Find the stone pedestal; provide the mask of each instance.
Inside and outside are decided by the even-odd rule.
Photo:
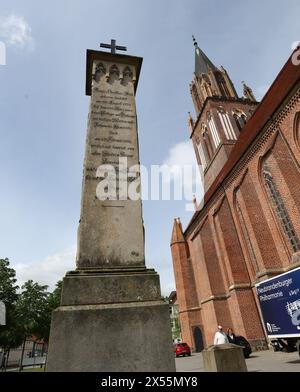
[[[143,371],[164,372],[175,371],[170,328],[168,305],[160,300],[159,277],[154,271],[145,269],[141,271],[115,272],[106,273],[102,271],[75,271],[67,274],[64,279],[61,305],[53,314],[46,371],[51,372],[61,371],[74,372],[86,372],[90,371],[99,372],[139,372]]]
[[[204,370],[207,372],[247,372],[247,368],[243,352],[243,348],[240,346],[228,343],[230,344],[215,345],[208,348],[202,351]]]

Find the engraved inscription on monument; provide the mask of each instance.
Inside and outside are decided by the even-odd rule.
[[[82,268],[113,268],[144,265],[144,245],[140,190],[139,160],[134,89],[134,66],[99,62],[94,64],[92,92],[85,157],[81,214],[78,237],[77,267]]]

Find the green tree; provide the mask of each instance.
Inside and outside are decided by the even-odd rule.
[[[54,290],[49,296],[48,299],[47,311],[45,317],[45,326],[43,336],[44,340],[47,341],[49,340],[50,329],[51,323],[51,318],[53,310],[60,306],[61,297],[62,285],[62,280],[58,281]]]
[[[6,326],[0,326],[0,347],[7,351],[11,348],[18,347],[21,343],[23,339],[23,333],[21,324],[16,311],[16,306],[18,299],[18,295],[17,291],[19,287],[17,285],[16,273],[14,269],[10,267],[9,259],[5,258],[6,259],[0,259],[0,298],[4,303],[6,307]]]
[[[19,319],[22,320],[23,329],[24,333],[24,337],[30,336],[34,336],[45,341],[49,340],[50,327],[52,311],[60,305],[60,300],[62,285],[62,281],[57,282],[56,287],[52,293],[47,292],[48,286],[39,284],[29,279],[22,287],[22,292],[19,297],[17,304],[17,311]]]
[[[10,267],[8,259],[0,259],[0,298],[4,303],[6,307],[6,326],[0,326],[0,347],[7,351],[12,348],[18,347],[25,342],[27,336],[34,336],[47,342],[49,338],[52,311],[60,305],[60,299],[62,287],[62,281],[57,282],[55,289],[52,293],[47,292],[48,286],[39,284],[30,280],[23,284],[21,293],[18,294],[19,287],[17,284],[16,273],[14,269]]]
[[[60,306],[61,297],[62,287],[62,280],[59,280],[56,284],[54,291],[51,293],[50,294],[48,300],[49,306],[51,310],[51,312],[55,309]]]
[[[22,291],[18,299],[16,309],[18,317],[22,322],[24,337],[30,336],[32,335],[38,338],[44,338],[45,326],[45,322],[47,317],[48,305],[48,301],[49,293],[47,292],[48,286],[46,285],[41,285],[31,280],[29,280],[21,287]]]

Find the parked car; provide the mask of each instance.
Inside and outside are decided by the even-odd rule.
[[[247,340],[242,336],[236,336],[235,343],[236,344],[243,347],[244,356],[245,358],[249,358],[249,357],[252,352],[251,346]]]
[[[174,343],[174,348],[175,356],[178,357],[182,355],[183,356],[187,356],[185,355],[191,356],[191,350],[187,343],[176,343],[175,345]]]

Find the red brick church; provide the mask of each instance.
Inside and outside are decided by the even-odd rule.
[[[246,337],[254,348],[259,349],[266,347],[265,333],[260,317],[254,285],[258,282],[300,266],[300,65],[294,65],[290,57],[259,104],[256,100],[251,89],[244,83],[244,97],[239,97],[225,68],[217,68],[195,43],[195,74],[190,89],[196,112],[196,118],[189,117],[189,129],[197,160],[200,166],[205,195],[184,231],[179,219],[175,219],[172,233],[171,246],[183,339],[197,351],[206,346],[213,344],[213,337],[219,324],[225,329],[232,327],[235,332]]]

